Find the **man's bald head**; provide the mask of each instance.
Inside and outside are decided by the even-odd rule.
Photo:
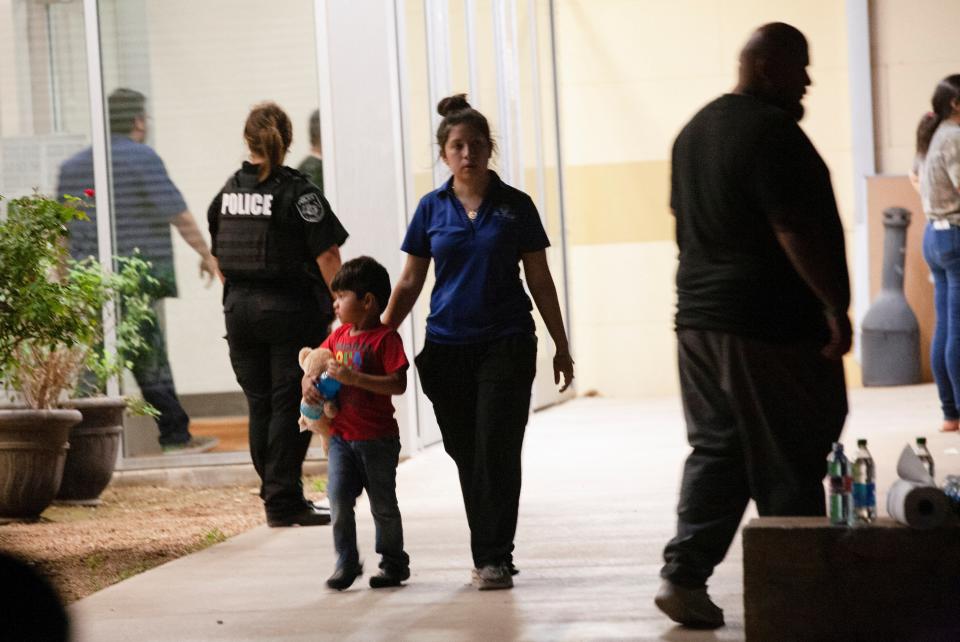
[[[799,121],[805,111],[801,103],[807,86],[811,84],[806,68],[809,63],[808,46],[805,36],[793,26],[783,23],[769,23],[760,27],[753,33],[740,53],[739,81],[736,92],[752,95],[785,109]]]

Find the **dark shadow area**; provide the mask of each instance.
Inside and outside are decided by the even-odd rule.
[[[0,599],[5,607],[0,610],[0,638],[8,640],[61,641],[70,640],[70,628],[67,614],[60,596],[48,580],[27,562],[0,551]]]

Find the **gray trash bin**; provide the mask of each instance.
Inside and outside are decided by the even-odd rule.
[[[884,386],[916,384],[920,382],[921,372],[919,325],[915,315],[907,303],[904,293],[904,277],[906,232],[911,216],[909,210],[894,207],[886,209],[883,215],[885,230],[882,275],[882,289],[863,320],[861,331],[862,378],[864,386]]]

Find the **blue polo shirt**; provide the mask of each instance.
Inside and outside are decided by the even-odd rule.
[[[163,162],[153,149],[126,136],[113,135],[111,141],[115,243],[114,255],[129,256],[138,248],[144,258],[153,264],[153,276],[160,282],[159,296],[177,296],[170,220],[187,209],[183,197],[168,175]],[[94,188],[94,177],[92,151],[88,147],[65,161],[60,167],[57,191],[58,196],[65,194],[83,198],[85,189]],[[88,208],[88,221],[77,220],[70,223],[70,251],[75,259],[98,255],[96,208]]]
[[[534,203],[528,195],[504,183],[491,170],[491,182],[475,221],[470,221],[465,210],[453,192],[452,178],[442,187],[421,198],[402,245],[402,250],[410,255],[433,259],[435,264],[435,283],[431,297],[430,314],[427,321],[427,339],[438,343],[463,344],[482,342],[514,334],[534,332],[531,302],[520,279],[521,254],[542,250],[550,245]]]

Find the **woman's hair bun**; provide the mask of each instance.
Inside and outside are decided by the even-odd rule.
[[[440,115],[445,117],[451,113],[468,109],[471,107],[466,98],[466,94],[463,93],[443,98],[438,104],[437,110]]]

